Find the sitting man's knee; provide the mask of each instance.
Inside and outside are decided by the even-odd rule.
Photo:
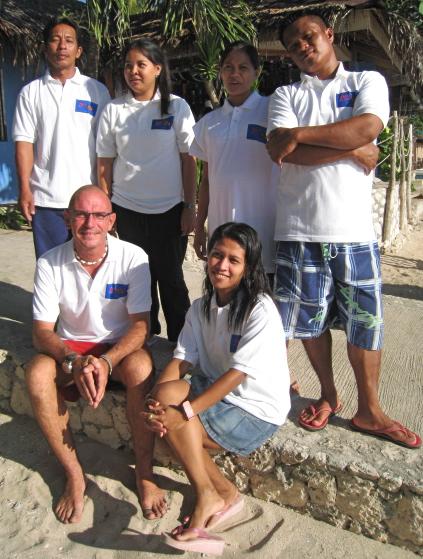
[[[57,374],[57,368],[56,363],[53,358],[43,354],[36,354],[25,366],[25,380],[29,393],[39,393],[45,386],[50,385],[55,382]]]
[[[132,386],[143,382],[150,378],[154,369],[153,361],[151,355],[143,349],[133,352],[124,358],[119,365],[119,380],[126,386]]]

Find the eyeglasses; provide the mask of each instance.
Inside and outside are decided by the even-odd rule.
[[[85,220],[84,221],[88,219],[92,216],[96,221],[103,221],[114,212],[88,212],[76,210],[73,210],[69,212],[72,218],[72,219],[77,220]]]

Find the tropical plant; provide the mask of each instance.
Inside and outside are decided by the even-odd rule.
[[[18,230],[25,226],[26,222],[24,218],[19,210],[16,205],[8,205],[4,206],[0,206],[0,229],[14,229]]]

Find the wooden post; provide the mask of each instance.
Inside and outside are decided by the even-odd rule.
[[[387,189],[385,207],[383,229],[383,235],[382,237],[383,243],[389,243],[392,226],[393,203],[393,199],[395,192],[395,181],[398,140],[398,115],[397,111],[394,111],[393,116],[393,136],[391,156],[391,168],[389,184]]]
[[[399,199],[400,229],[402,233],[406,233],[408,228],[407,215],[407,173],[406,150],[405,128],[404,123],[404,118],[400,118],[400,182]]]
[[[413,219],[412,212],[412,202],[411,191],[412,177],[413,155],[413,148],[414,144],[413,139],[413,125],[409,123],[408,142],[408,174],[407,172],[408,177],[407,194],[407,217],[408,223],[412,223]]]

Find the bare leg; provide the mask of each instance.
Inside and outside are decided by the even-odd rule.
[[[140,350],[131,354],[122,361],[116,371],[116,377],[126,386],[127,408],[127,417],[132,433],[136,465],[136,481],[140,503],[144,516],[149,519],[161,518],[167,510],[165,492],[156,485],[153,476],[153,466],[154,434],[146,429],[144,420],[141,414],[145,397],[151,386],[151,376],[153,365],[150,355],[145,350]]]
[[[65,490],[63,494],[55,508],[55,512],[59,520],[65,523],[74,523],[79,521],[82,517],[84,494],[86,485],[82,468],[79,462],[69,426],[69,415],[63,398],[57,390],[56,382],[59,376],[55,360],[45,355],[36,355],[26,367],[26,381],[35,417],[53,452],[64,469],[67,480]]]
[[[290,371],[290,392],[291,396],[299,396],[300,394],[300,386],[297,380],[291,370]],[[288,338],[287,340],[286,338],[286,349],[288,353],[289,342]]]
[[[309,359],[319,379],[321,387],[321,397],[315,406],[317,410],[324,408],[327,410],[318,413],[314,420],[310,421],[312,415],[307,409],[302,411],[300,416],[303,420],[308,421],[314,426],[318,426],[327,418],[329,413],[328,408],[335,409],[339,404],[336,388],[334,382],[332,363],[332,339],[330,331],[326,330],[320,337],[306,340],[302,340]]]
[[[209,438],[198,417],[195,417],[180,429],[168,431],[166,439],[177,454],[196,493],[196,504],[188,526],[192,528],[204,528],[211,516],[233,501],[238,493],[237,488],[228,480],[222,474],[205,449],[209,448],[220,449],[219,445]],[[189,391],[189,385],[184,381],[175,381],[158,385],[155,396],[164,406],[171,404],[178,405],[188,397]],[[179,534],[177,538],[183,540],[195,537],[191,534]]]

